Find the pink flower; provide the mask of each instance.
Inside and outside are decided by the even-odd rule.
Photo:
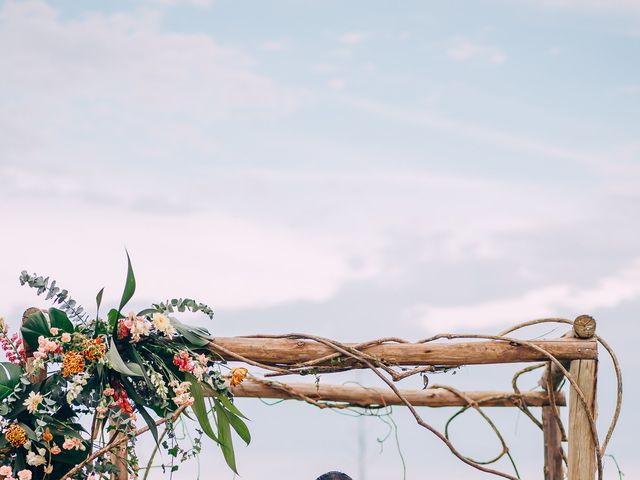
[[[58,335],[59,331],[59,329],[55,327],[51,327],[50,329],[50,333],[55,336]]]
[[[0,467],[0,476],[9,477],[12,475],[12,471],[11,467],[10,467],[6,465]]]
[[[65,332],[65,333],[62,334],[61,338],[62,342],[63,342],[67,343],[71,341],[71,336],[70,334]]]
[[[18,476],[19,480],[32,480],[32,473],[31,471],[27,469],[23,469],[18,472]]]
[[[103,394],[106,396],[110,396],[114,395],[115,391],[114,389],[109,387],[104,389]]]
[[[56,455],[60,453],[61,451],[60,447],[56,445],[52,448],[51,449],[51,453],[54,455]]]

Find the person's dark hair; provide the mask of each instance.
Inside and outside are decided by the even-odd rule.
[[[349,476],[343,473],[335,471],[331,471],[331,472],[326,473],[317,478],[316,480],[353,480]]]

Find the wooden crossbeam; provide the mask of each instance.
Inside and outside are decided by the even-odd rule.
[[[454,366],[480,364],[495,364],[542,361],[549,359],[543,354],[530,347],[503,341],[481,341],[475,342],[440,343],[390,343],[370,346],[362,350],[389,364],[404,365],[425,365]],[[318,359],[336,352],[330,347],[313,341],[303,340],[245,337],[215,337],[209,345],[209,350],[227,361],[237,360],[239,356],[253,361],[271,365],[293,365]],[[544,349],[561,361],[592,359],[597,359],[597,344],[594,340],[560,339],[558,340],[536,341],[531,343]],[[357,366],[351,360],[346,360],[341,365]],[[335,359],[322,365],[336,365]]]
[[[248,379],[240,385],[232,388],[233,396],[240,397],[275,399],[297,399],[295,392],[317,401],[341,402],[364,407],[373,406],[402,405],[401,400],[388,388],[378,388],[355,385],[336,385],[326,384],[292,383],[282,384],[278,382],[264,381],[255,381]],[[511,407],[519,405],[523,402],[530,407],[539,407],[548,405],[548,395],[544,392],[528,392],[518,395],[511,392],[487,391],[469,391],[463,393],[481,406]],[[443,388],[428,388],[420,390],[401,390],[402,395],[414,406],[444,407],[466,406],[467,402],[451,391]],[[563,393],[557,393],[556,400],[558,405],[567,405]]]

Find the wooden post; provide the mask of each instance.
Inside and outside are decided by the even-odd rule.
[[[110,453],[111,457],[111,461],[117,468],[117,472],[111,473],[111,480],[128,480],[127,441],[112,449]],[[125,434],[118,431],[119,430],[114,430],[112,434],[111,438],[116,437],[116,440],[121,438]]]
[[[569,456],[568,460],[569,480],[594,480],[597,468],[595,451],[596,447],[592,435],[587,413],[574,388],[571,388],[569,406]],[[597,385],[597,371],[598,365],[597,360],[572,360],[570,369],[570,373],[575,379],[578,386],[586,397],[588,409],[595,419],[597,414],[596,389]],[[589,338],[595,336],[595,320],[587,316],[579,316],[574,327],[574,333],[583,338]]]
[[[553,363],[549,362],[539,383],[545,391],[549,399],[555,402],[556,406],[555,410],[553,405],[547,405],[542,407],[542,421],[544,441],[544,476],[545,480],[564,480],[564,474],[562,448],[563,433],[560,427],[556,413],[557,407],[562,405],[559,401],[561,393],[556,390],[564,377],[561,370]],[[565,368],[570,367],[567,363]]]
[[[544,476],[545,480],[564,480],[562,449],[562,435],[552,406],[546,406],[542,408],[542,420],[544,440]]]

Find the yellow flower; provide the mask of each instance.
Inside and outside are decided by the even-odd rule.
[[[63,360],[63,370],[62,374],[64,378],[84,371],[85,368],[84,357],[82,353],[75,351],[69,351],[64,355]]]
[[[93,361],[98,360],[104,356],[106,352],[106,347],[101,338],[99,337],[92,340],[87,340],[83,342],[84,350],[83,352],[85,357],[88,361]]]
[[[5,433],[5,437],[8,442],[15,448],[22,446],[27,440],[26,433],[18,424],[14,423],[15,424],[10,425]]]
[[[241,384],[244,380],[248,374],[248,370],[242,366],[238,368],[232,368],[231,373],[230,386],[234,387]]]

